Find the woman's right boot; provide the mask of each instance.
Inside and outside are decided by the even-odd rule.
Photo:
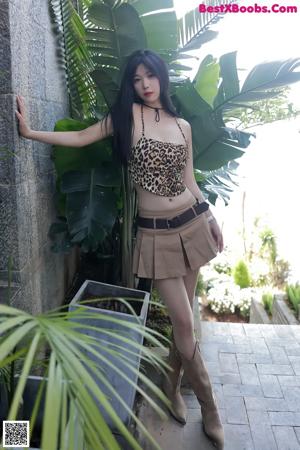
[[[196,341],[192,359],[187,359],[180,353],[184,370],[201,407],[203,429],[205,433],[211,440],[214,445],[219,450],[224,450],[224,433],[211,385],[208,373],[201,355],[198,341]]]
[[[183,370],[181,358],[176,346],[173,335],[172,333],[172,341],[171,346],[169,350],[168,363],[173,370],[168,374],[168,378],[164,377],[162,385],[162,389],[165,394],[170,401],[171,405],[170,413],[177,421],[183,425],[185,425],[187,421],[187,408],[184,401],[180,391],[181,382],[183,374]]]

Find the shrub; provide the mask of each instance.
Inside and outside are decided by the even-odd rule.
[[[238,303],[238,294],[239,288],[232,283],[228,283],[224,282],[217,285],[209,290],[207,298],[210,309],[214,312],[218,314],[224,314],[229,313],[234,314],[236,311],[236,307]]]
[[[289,285],[286,287],[286,291],[288,298],[289,301],[296,312],[298,315],[299,310],[300,298],[300,287],[299,283],[297,283],[293,285]]]
[[[251,300],[256,297],[257,294],[255,289],[247,288],[249,289],[242,289],[232,283],[224,282],[217,285],[209,291],[207,298],[210,309],[214,312],[218,314],[233,314],[239,312],[243,316],[247,318],[250,314],[250,310]]]
[[[243,317],[248,318],[250,317],[250,308],[252,299],[255,299],[257,294],[256,295],[256,290],[251,288],[242,288],[244,289],[240,289],[239,296],[239,300],[238,309],[240,313]]]
[[[251,280],[248,268],[246,264],[243,260],[242,260],[237,263],[237,264],[234,269],[233,274],[235,284],[239,286],[243,289],[249,287],[251,283]]]
[[[267,313],[271,315],[272,314],[273,302],[274,298],[273,294],[269,292],[264,292],[262,296],[262,302]]]

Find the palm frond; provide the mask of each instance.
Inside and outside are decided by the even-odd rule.
[[[178,20],[178,26],[179,42],[183,51],[193,50],[199,48],[204,43],[216,37],[218,33],[214,31],[208,30],[208,26],[215,23],[221,19],[224,14],[218,13],[207,12],[204,14],[199,13],[199,8],[198,6],[187,12],[183,17]],[[211,0],[202,2],[208,6],[217,6],[223,4],[228,4],[232,3],[232,0]]]
[[[237,76],[236,61],[236,52],[231,52],[222,56],[220,62],[222,81],[218,94],[215,99],[214,104],[215,111],[226,109],[236,109],[236,103],[248,105],[252,106],[253,102],[275,97],[282,93],[285,88],[291,84],[300,81],[300,71],[298,70],[300,66],[300,58],[291,58],[287,60],[283,60],[260,63],[251,70],[243,84],[240,90]]]
[[[53,21],[56,25],[57,38],[57,48],[60,64],[65,74],[68,91],[70,98],[70,105],[71,113],[73,118],[84,119],[95,116],[96,97],[95,86],[90,74],[93,68],[93,62],[90,56],[86,42],[86,34],[84,25],[81,19],[73,5],[72,0],[50,0],[51,12]]]
[[[42,432],[42,448],[52,449],[57,448],[58,439],[60,439],[60,448],[74,448],[92,450],[102,450],[106,448],[117,450],[121,449],[105,420],[106,414],[110,417],[115,427],[126,439],[133,449],[141,450],[140,446],[117,415],[107,397],[106,389],[118,399],[150,441],[155,449],[160,450],[159,446],[147,431],[136,415],[132,412],[112,386],[106,376],[104,367],[108,366],[115,371],[118,376],[137,388],[140,393],[162,417],[166,416],[154,400],[134,382],[132,378],[138,378],[166,404],[168,400],[155,385],[133,365],[136,355],[158,367],[164,367],[169,369],[168,365],[150,350],[134,340],[130,331],[133,329],[157,345],[163,346],[155,337],[157,333],[141,325],[104,314],[87,313],[80,307],[74,311],[60,312],[64,307],[35,316],[18,309],[0,305],[0,344],[1,366],[6,367],[12,362],[12,356],[16,359],[20,357],[19,352],[11,353],[13,349],[24,345],[24,339],[28,344],[25,355],[20,365],[20,373],[16,378],[17,382],[7,420],[15,420],[29,374],[41,346],[46,342],[51,350],[49,362],[46,367],[45,377],[37,396],[34,400],[35,404],[30,420],[32,431],[36,418],[37,406],[44,391],[45,397],[45,405]],[[99,331],[102,327],[88,324],[87,319],[93,324],[96,319],[113,321],[122,325],[125,333],[118,333],[108,327],[103,329],[111,339],[114,335],[117,345],[111,347],[106,343],[82,332],[83,320],[85,329]],[[118,366],[118,362],[131,373],[132,377],[127,376]],[[125,343],[130,345],[128,355],[124,353]],[[94,360],[90,359],[93,354]],[[66,447],[68,441],[70,446]]]

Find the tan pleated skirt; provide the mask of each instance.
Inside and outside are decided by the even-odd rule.
[[[171,229],[153,229],[138,227],[133,257],[133,273],[139,278],[162,279],[184,276],[187,272],[187,268],[194,270],[199,268],[207,263],[217,255],[217,245],[211,233],[209,225],[207,221],[206,215],[203,213],[180,227]],[[179,208],[172,210],[172,214],[166,215],[166,212],[150,212],[144,209],[139,208],[139,214],[141,217],[172,218],[188,209],[195,203],[194,199],[183,208]]]

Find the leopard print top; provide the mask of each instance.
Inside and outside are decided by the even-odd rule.
[[[177,120],[175,119],[185,141],[185,145],[161,141],[145,137],[144,130],[143,105],[141,105],[142,135],[135,146],[133,146],[128,163],[128,168],[132,181],[146,190],[161,196],[176,196],[182,193],[186,187],[184,183],[183,176],[184,170],[187,162],[188,154],[188,145],[184,134]]]

